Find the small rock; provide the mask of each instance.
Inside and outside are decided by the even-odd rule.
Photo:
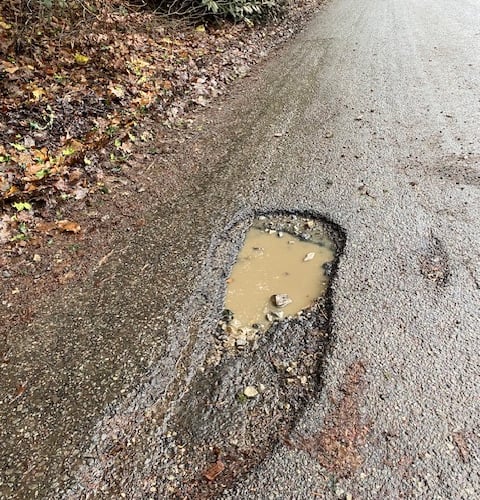
[[[285,234],[281,231],[280,230],[277,234],[279,238],[282,238],[284,235]]]
[[[325,274],[328,277],[330,277],[332,273],[333,269],[333,262],[325,262],[322,267],[323,267]]]
[[[246,346],[248,342],[247,342],[246,338],[238,338],[236,341],[236,346],[238,347],[242,347]]]
[[[309,253],[304,257],[303,261],[306,262],[313,260],[313,259],[315,256],[315,252],[311,252]]]
[[[326,132],[324,136],[326,138],[332,138],[333,136],[333,132],[329,131],[330,132]]]
[[[271,303],[277,307],[284,307],[293,302],[291,298],[286,294],[277,294],[271,296]]]
[[[249,398],[253,398],[257,396],[259,394],[258,391],[255,386],[246,386],[243,392],[246,397]]]
[[[227,309],[224,309],[222,313],[222,320],[226,322],[231,322],[234,318],[234,314],[231,310]]]
[[[258,389],[259,393],[262,393],[266,390],[266,386],[263,384],[259,384]]]
[[[11,272],[7,270],[3,270],[2,273],[2,277],[6,278],[10,278],[11,276]]]
[[[241,327],[241,322],[239,320],[235,319],[234,318],[231,322],[231,326],[238,329],[239,328]]]
[[[363,115],[358,115],[355,119],[355,121],[361,121],[363,119]]]
[[[310,220],[309,220],[306,222],[306,226],[311,229],[311,227],[312,229],[315,225],[314,221]]]
[[[295,241],[294,240],[290,240],[289,239],[288,244],[295,244]]]
[[[34,254],[33,259],[33,261],[37,263],[41,261],[41,256],[38,254]]]
[[[284,311],[273,311],[272,313],[272,317],[273,315],[274,319],[277,319],[281,320],[283,319],[285,314]]]

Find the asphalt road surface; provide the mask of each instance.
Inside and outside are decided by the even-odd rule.
[[[112,258],[82,285],[61,293],[62,308],[47,309],[14,348],[15,366],[3,378],[35,380],[29,397],[9,404],[8,425],[2,426],[2,498],[61,497],[80,497],[97,492],[98,497],[163,498],[177,491],[166,487],[195,465],[171,456],[166,464],[165,434],[169,432],[168,414],[203,363],[211,338],[208,333],[221,311],[224,282],[241,241],[243,227],[256,212],[298,211],[324,217],[344,230],[347,239],[332,286],[331,343],[321,368],[322,384],[296,417],[290,440],[282,439],[258,462],[219,493],[225,498],[420,498],[471,499],[480,497],[479,357],[480,349],[480,3],[472,0],[331,0],[321,9],[307,28],[254,75],[238,85],[234,98],[225,101],[196,145],[217,152],[199,175],[193,176],[168,203],[160,203],[145,228],[119,244]],[[189,498],[200,497],[192,485]],[[186,409],[195,417],[197,405]]]

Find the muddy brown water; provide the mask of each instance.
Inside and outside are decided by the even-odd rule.
[[[228,280],[225,307],[233,312],[235,318],[243,327],[258,324],[267,326],[271,324],[271,313],[281,313],[280,316],[292,316],[311,305],[316,298],[324,294],[329,283],[322,264],[333,261],[334,253],[331,248],[307,241],[303,241],[296,236],[278,231],[266,231],[255,227],[250,229]],[[293,301],[282,308],[273,305],[271,297],[277,294],[286,294]]]

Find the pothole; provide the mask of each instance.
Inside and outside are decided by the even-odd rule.
[[[189,332],[169,385],[165,386],[160,372],[158,383],[153,376],[114,426],[109,419],[91,450],[98,458],[82,472],[82,488],[95,488],[110,497],[119,497],[121,491],[136,491],[141,497],[212,499],[220,496],[246,474],[270,456],[279,443],[288,442],[292,430],[306,408],[321,395],[324,359],[332,343],[329,322],[331,307],[330,286],[345,239],[341,228],[315,215],[291,214],[264,215],[253,220],[247,215],[237,219],[213,240],[204,271],[202,285],[192,298],[178,328]],[[244,248],[258,246],[249,236],[260,237],[258,230],[268,240],[261,244],[267,259],[269,245],[277,246],[279,239],[296,248],[292,256],[295,266],[285,256],[285,247],[279,246],[280,273],[290,272],[297,265],[302,273],[295,274],[294,285],[304,277],[310,285],[300,286],[302,294],[297,296],[294,288],[283,288],[275,282],[260,301],[254,301],[254,315],[242,313],[237,301],[229,301],[229,278],[235,277],[234,264],[242,262],[243,254],[234,252],[245,242]],[[289,295],[294,309],[265,305],[272,295]],[[255,285],[255,270],[244,286],[248,296]],[[233,310],[223,312],[225,299]],[[132,419],[139,418],[139,427],[129,423]],[[264,316],[260,325],[257,315]],[[137,467],[132,471],[132,460]]]
[[[266,330],[274,321],[299,315],[311,306],[314,300],[325,293],[335,256],[336,246],[326,233],[324,225],[310,218],[302,218],[291,216],[260,217],[256,219],[246,235],[245,240],[227,282],[225,308],[220,326],[225,333],[225,348],[240,348],[256,338],[257,333]]]
[[[225,309],[214,334],[214,343],[203,365],[199,367],[183,394],[168,411],[161,446],[165,458],[164,468],[157,471],[160,479],[156,486],[166,498],[214,498],[267,457],[279,442],[287,438],[297,419],[321,390],[321,367],[330,342],[329,325],[330,300],[328,294],[328,283],[343,245],[343,234],[333,226],[316,217],[287,214],[259,217],[253,222],[227,282]],[[273,304],[271,295],[285,295],[292,300],[290,309]],[[288,287],[274,278],[292,272],[293,278]],[[262,288],[260,297],[255,295],[258,286]],[[233,283],[240,288],[232,293]],[[245,271],[241,264],[250,262]]]

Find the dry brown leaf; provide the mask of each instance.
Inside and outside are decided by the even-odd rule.
[[[58,278],[58,280],[61,284],[65,284],[72,280],[75,276],[77,274],[73,271],[68,271],[68,272],[62,275]]]
[[[222,473],[225,468],[225,464],[220,460],[217,460],[217,462],[210,466],[203,474],[203,475],[207,480],[212,481],[216,479],[216,477]]]
[[[63,231],[68,232],[76,233],[80,232],[81,228],[81,226],[77,223],[73,221],[65,220],[61,220],[56,222],[56,226]]]

